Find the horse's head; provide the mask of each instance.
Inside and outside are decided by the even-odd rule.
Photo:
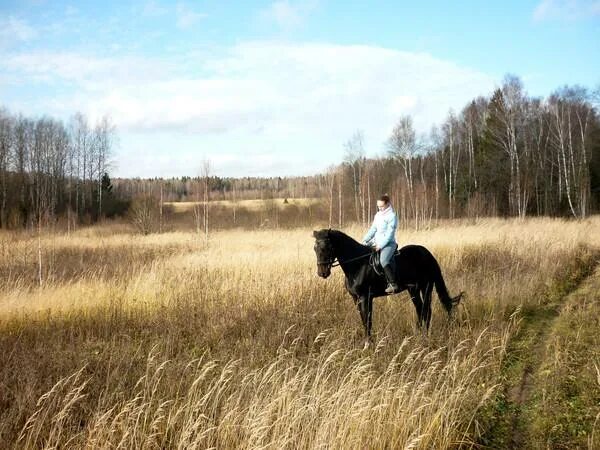
[[[330,237],[330,230],[326,229],[318,231],[314,231],[313,235],[316,241],[314,247],[317,259],[317,274],[323,278],[327,278],[331,273],[331,269],[336,257]]]

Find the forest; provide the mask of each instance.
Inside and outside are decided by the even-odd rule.
[[[375,198],[385,192],[391,195],[401,220],[417,224],[445,218],[493,216],[510,217],[543,216],[587,217],[600,208],[600,88],[592,91],[580,86],[563,86],[544,99],[530,96],[518,76],[507,75],[500,86],[487,97],[480,96],[467,103],[460,112],[450,111],[443,123],[434,125],[428,133],[417,133],[410,115],[400,116],[386,140],[385,152],[377,157],[367,157],[367,143],[358,123],[356,132],[344,143],[344,160],[320,174],[294,177],[221,177],[211,171],[210,160],[206,160],[196,174],[175,178],[132,179],[110,178],[111,162],[118,136],[116,128],[106,116],[93,124],[81,113],[74,114],[67,123],[50,117],[28,118],[0,108],[0,228],[32,227],[58,220],[66,221],[69,227],[106,217],[125,214],[131,201],[141,197],[151,197],[164,202],[291,198],[319,198],[323,204],[321,220],[340,227],[348,223],[367,223],[375,210]]]

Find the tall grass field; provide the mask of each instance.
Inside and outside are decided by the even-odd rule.
[[[396,236],[400,245],[415,243],[426,246],[438,259],[451,295],[465,290],[466,296],[449,320],[434,293],[433,319],[429,333],[416,327],[416,315],[407,292],[374,300],[374,346],[362,349],[363,332],[359,314],[344,287],[344,276],[338,267],[327,280],[317,277],[312,228],[215,231],[206,236],[182,231],[142,236],[127,224],[107,223],[70,232],[0,233],[0,448],[36,449],[95,448],[189,449],[420,448],[600,448],[600,271],[600,217],[577,221],[556,219],[448,221],[421,231],[400,230]],[[355,226],[342,230],[359,240],[365,230]]]

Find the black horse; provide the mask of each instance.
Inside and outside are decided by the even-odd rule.
[[[317,258],[317,271],[319,276],[326,278],[330,275],[332,266],[336,260],[346,276],[345,283],[347,290],[353,298],[360,313],[366,336],[365,346],[369,346],[371,333],[373,298],[387,295],[385,291],[387,283],[381,269],[372,262],[373,248],[361,244],[339,230],[324,229],[312,232],[316,242],[314,247]],[[453,307],[459,303],[463,293],[453,298],[449,295],[438,263],[434,257],[425,247],[418,245],[406,245],[395,253],[395,269],[400,292],[408,290],[416,310],[418,325],[429,328],[431,317],[431,304],[432,292],[435,285],[439,299],[450,316]]]

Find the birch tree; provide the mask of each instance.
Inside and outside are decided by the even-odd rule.
[[[364,224],[366,220],[364,208],[364,202],[363,185],[362,181],[365,161],[364,136],[361,131],[356,131],[351,138],[344,145],[345,148],[344,163],[349,167],[352,174],[352,182],[354,202],[354,206],[357,222]]]

